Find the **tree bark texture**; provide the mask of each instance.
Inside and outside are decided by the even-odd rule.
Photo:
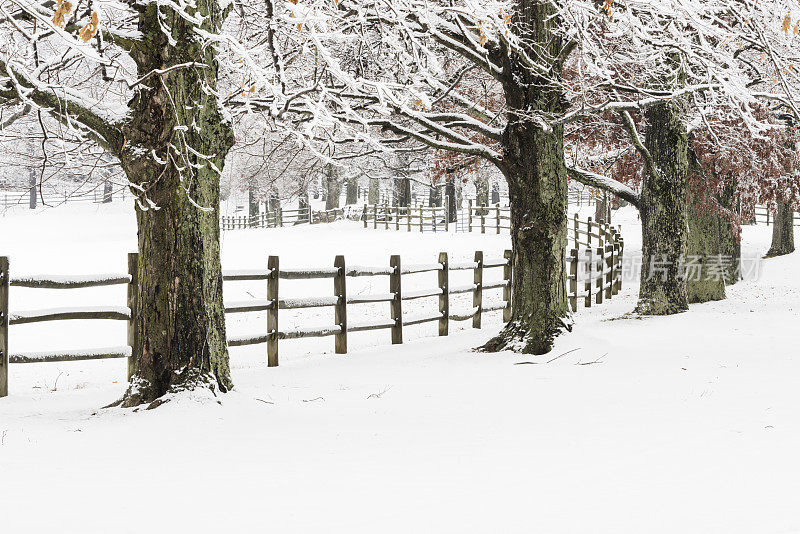
[[[328,163],[325,170],[327,195],[326,198],[326,210],[336,209],[340,207],[341,183],[339,177],[339,169]]]
[[[396,201],[398,206],[403,207],[409,207],[411,200],[411,182],[409,178],[403,176],[395,178]]]
[[[168,393],[202,386],[225,392],[232,387],[226,341],[219,239],[220,174],[226,155],[233,143],[232,126],[222,115],[214,92],[217,86],[218,66],[214,46],[203,47],[189,23],[171,10],[159,11],[155,3],[142,6],[138,26],[144,37],[131,53],[140,74],[165,69],[175,64],[196,61],[208,67],[176,69],[141,86],[130,103],[131,119],[124,128],[126,142],[120,153],[120,162],[130,181],[141,186],[154,207],[136,207],[139,257],[135,332],[129,387],[121,402],[124,407],[152,402]],[[203,26],[206,31],[219,32],[224,15],[215,1],[199,4],[196,11],[205,18]],[[161,23],[170,27],[174,45],[164,35]]]
[[[790,203],[782,200],[778,200],[773,223],[773,229],[771,246],[767,253],[768,257],[784,255],[792,253],[795,249],[794,244],[794,216],[792,207]]]
[[[650,315],[664,315],[677,313],[688,309],[688,295],[686,279],[682,274],[683,264],[687,254],[688,221],[687,216],[688,139],[683,119],[683,104],[679,102],[666,102],[649,107],[645,115],[648,125],[644,144],[653,158],[656,172],[646,172],[643,178],[640,211],[642,227],[642,258],[640,291],[637,312]]]
[[[531,71],[515,54],[500,49],[497,59],[503,66],[502,84],[509,111],[508,121],[502,137],[503,157],[502,171],[508,183],[511,208],[511,233],[513,253],[512,318],[498,336],[489,341],[483,348],[490,351],[506,349],[541,355],[551,350],[554,338],[565,328],[572,328],[566,296],[567,197],[567,174],[564,162],[563,127],[557,126],[545,131],[529,119],[529,111],[537,111],[544,115],[561,113],[565,105],[562,88]],[[564,43],[555,29],[560,22],[552,4],[535,0],[520,0],[513,16],[518,32],[527,38],[530,57],[546,59],[558,56]],[[560,65],[553,65],[550,77],[561,77]]]
[[[347,179],[346,190],[346,205],[354,205],[358,203],[358,195],[359,180],[357,175],[353,174]]]

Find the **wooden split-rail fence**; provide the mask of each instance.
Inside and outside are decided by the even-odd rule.
[[[220,226],[222,230],[231,230],[251,228],[276,228],[307,224],[330,223],[344,218],[344,208],[315,211],[308,207],[293,209],[280,209],[263,212],[256,216],[244,215],[220,216]]]
[[[383,205],[370,205],[364,204],[362,211],[361,219],[365,228],[371,227],[375,229],[381,228],[388,229],[427,232],[449,232],[450,226],[448,209],[449,199],[445,197],[444,206],[425,207],[421,205],[414,207],[407,207]]]
[[[347,266],[344,256],[336,256],[333,267],[308,269],[280,268],[278,256],[269,256],[266,270],[223,271],[224,282],[249,281],[266,281],[266,299],[227,303],[225,313],[267,312],[266,329],[255,335],[233,336],[227,340],[230,347],[266,343],[268,366],[278,366],[279,340],[333,336],[335,353],[347,353],[347,333],[383,329],[390,330],[392,344],[403,343],[403,327],[437,321],[439,336],[448,335],[450,321],[472,321],[472,327],[481,328],[483,314],[502,309],[504,322],[511,319],[512,252],[506,249],[503,258],[485,260],[482,251],[476,251],[472,262],[450,262],[447,253],[441,253],[435,263],[403,265],[399,255],[392,255],[387,266],[371,267]],[[0,256],[0,397],[8,394],[8,367],[10,363],[55,362],[130,357],[135,320],[132,310],[136,310],[138,253],[128,255],[128,273],[78,276],[56,276],[48,275],[11,277],[9,257]],[[567,292],[570,309],[576,312],[580,302],[589,307],[612,297],[622,288],[622,267],[623,241],[618,231],[610,226],[579,220],[576,214],[570,230],[571,247],[567,254]],[[107,348],[9,354],[9,327],[22,324],[75,319],[120,320],[128,322],[127,345]],[[9,289],[15,287],[38,289],[78,289],[113,285],[127,285],[127,306],[79,306],[10,312]],[[292,310],[332,306],[334,313],[333,324],[324,327],[281,329],[279,310]],[[307,280],[332,279],[334,293],[323,296],[295,298],[280,297],[279,280]],[[383,294],[347,295],[348,278],[388,276],[389,292]],[[362,321],[347,321],[351,306],[368,303],[389,303],[389,317]],[[403,274],[436,273],[436,285],[427,289],[403,291]],[[403,315],[403,307],[422,298],[438,298],[438,312]],[[472,294],[472,308],[464,314],[451,311],[451,295]],[[473,283],[451,287],[451,271],[472,271]],[[502,303],[493,305],[484,305],[484,291],[502,288]],[[502,267],[502,281],[484,283],[484,270]]]
[[[754,206],[754,212],[753,221],[756,223],[764,223],[769,225],[774,223],[774,215],[767,206]],[[796,212],[793,212],[793,226],[800,226],[800,213]]]

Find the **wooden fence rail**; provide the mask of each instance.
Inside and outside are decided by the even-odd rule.
[[[281,268],[278,256],[269,256],[266,269],[223,271],[224,282],[249,281],[266,281],[266,298],[226,303],[225,313],[267,312],[266,330],[254,334],[234,336],[228,339],[229,347],[266,343],[268,366],[279,365],[279,340],[333,336],[335,353],[347,353],[348,333],[385,329],[390,330],[392,344],[403,343],[403,327],[437,321],[439,336],[448,335],[450,321],[471,321],[474,328],[481,328],[483,314],[502,310],[504,322],[511,319],[512,273],[512,251],[506,250],[502,258],[486,259],[481,251],[475,252],[473,261],[451,262],[445,252],[440,253],[436,262],[424,264],[402,264],[400,255],[391,256],[386,266],[347,266],[344,256],[336,256],[332,268]],[[69,277],[59,276],[11,277],[9,258],[0,256],[0,397],[8,394],[8,367],[10,363],[52,362],[130,357],[135,338],[138,255],[132,252],[128,259],[128,274],[107,274]],[[569,251],[567,259],[567,291],[570,309],[577,312],[579,299],[583,298],[586,307],[612,297],[621,289],[621,262],[623,243],[619,233],[605,225],[589,225],[589,230],[574,239],[576,246]],[[9,326],[50,321],[76,319],[128,321],[127,344],[118,347],[9,354]],[[9,312],[9,287],[39,289],[71,289],[107,286],[127,285],[127,306],[78,306]],[[330,306],[334,309],[333,324],[320,327],[281,329],[280,310],[310,309]],[[329,279],[333,281],[333,294],[311,297],[280,297],[279,280],[306,280]],[[347,278],[387,276],[389,292],[365,295],[347,295]],[[352,305],[389,303],[389,317],[353,321],[350,316]],[[436,272],[436,283],[425,289],[404,290],[403,275]],[[403,315],[404,306],[413,309],[417,299],[437,298],[439,311]],[[451,295],[472,294],[472,308],[460,313],[452,311]],[[449,283],[452,271],[472,271],[473,283],[454,286]],[[485,306],[483,292],[502,288],[502,302]],[[502,267],[502,280],[484,283],[484,271]],[[577,248],[584,243],[590,244],[584,250]],[[581,227],[575,218],[576,229]]]
[[[764,223],[769,225],[774,223],[774,215],[767,206],[754,206],[754,212],[753,223]],[[793,226],[800,226],[800,213],[794,212],[793,215]]]

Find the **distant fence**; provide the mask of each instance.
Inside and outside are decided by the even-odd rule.
[[[764,223],[769,225],[774,223],[774,216],[769,209],[765,206],[754,206],[754,223]],[[793,226],[800,226],[800,214],[794,211],[793,216]]]
[[[43,206],[56,206],[67,203],[78,203],[93,204],[110,203],[117,199],[126,200],[126,187],[121,187],[116,190],[105,190],[99,187],[80,191],[67,191],[63,193],[47,192],[41,195],[37,186],[32,197],[30,190],[20,191],[0,191],[0,207],[25,206],[32,208]]]
[[[280,209],[264,212],[254,216],[244,215],[220,217],[220,226],[222,230],[230,230],[250,228],[273,228],[293,226],[303,224],[330,223],[344,218],[344,209],[338,209],[314,211],[309,207],[293,209]]]
[[[335,352],[347,352],[347,332],[387,329],[391,330],[392,343],[403,343],[403,327],[437,321],[440,335],[448,335],[450,321],[472,320],[472,327],[481,328],[482,314],[503,309],[503,321],[511,318],[512,252],[507,250],[502,258],[485,260],[482,251],[476,251],[472,262],[450,262],[447,253],[440,253],[435,263],[402,265],[400,256],[391,256],[388,266],[368,267],[346,266],[344,256],[337,256],[332,268],[280,268],[278,256],[269,256],[266,270],[223,271],[223,281],[267,281],[267,299],[227,303],[225,313],[267,312],[267,331],[253,335],[235,336],[228,339],[229,347],[266,343],[268,366],[278,365],[278,340],[334,336]],[[47,275],[11,277],[9,257],[0,256],[0,397],[8,394],[8,363],[56,362],[130,357],[137,286],[138,254],[128,255],[128,273],[70,276]],[[617,230],[607,225],[578,220],[576,216],[570,229],[570,248],[567,255],[567,293],[570,309],[576,312],[580,301],[588,308],[612,297],[622,288],[621,263],[624,242]],[[9,354],[9,326],[32,323],[73,319],[120,320],[129,322],[127,345],[94,349],[63,350]],[[11,312],[9,308],[9,287],[41,289],[78,289],[127,284],[127,306],[76,306]],[[280,329],[279,310],[314,308],[334,307],[333,325],[317,328]],[[279,280],[309,280],[322,278],[333,279],[334,291],[331,295],[300,298],[280,298]],[[389,276],[389,293],[348,296],[347,278]],[[348,321],[349,305],[383,302],[390,304],[390,316],[361,322]],[[402,275],[427,272],[436,273],[437,285],[428,289],[403,291]],[[438,297],[439,311],[434,313],[403,316],[403,302]],[[451,295],[472,294],[472,308],[464,313],[455,313],[450,309]],[[473,284],[450,286],[450,271],[473,271]],[[483,291],[502,288],[502,304],[484,306]],[[484,283],[484,269],[503,268],[503,281]]]

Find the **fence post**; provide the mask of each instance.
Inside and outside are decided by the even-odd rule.
[[[383,209],[384,213],[384,219],[385,229],[388,230],[389,228],[389,207],[388,203],[386,204],[385,204]]]
[[[279,227],[283,227],[283,211],[281,206],[279,205],[276,210],[278,221],[278,225]]]
[[[449,331],[449,262],[447,252],[440,252],[438,261],[442,267],[438,272],[438,283],[441,293],[439,296],[439,311],[442,316],[439,320],[439,336],[447,336]]]
[[[613,254],[615,259],[613,269],[613,273],[612,280],[613,278],[612,294],[614,295],[618,294],[619,290],[618,283],[619,285],[620,271],[621,262],[620,255],[620,247],[617,234],[614,241],[615,241],[613,245]]]
[[[407,232],[411,232],[411,214],[412,206],[410,205],[406,207],[407,228]]]
[[[337,270],[334,279],[334,293],[337,298],[337,303],[335,307],[335,324],[341,327],[340,333],[335,335],[335,353],[339,354],[343,354],[347,353],[347,301],[345,260],[343,255],[336,255],[334,265]]]
[[[131,355],[128,359],[128,381],[133,376],[135,360],[136,355],[132,352],[136,346],[137,316],[138,288],[138,253],[128,253],[128,270],[131,280],[127,287],[127,305],[130,310],[130,316],[127,327],[127,343],[131,350]]]
[[[307,206],[308,214],[308,219],[309,225],[313,224],[313,214],[312,216],[313,211],[311,205],[309,204],[308,208]],[[365,222],[365,229],[366,227],[366,220]],[[366,204],[365,206],[365,211],[366,209]]]
[[[268,366],[273,367],[278,366],[278,342],[279,324],[278,320],[279,304],[279,256],[268,256],[268,266],[269,272],[267,280],[267,297],[270,302],[269,308],[267,311],[267,344]]]
[[[587,246],[588,246],[590,251],[591,251],[592,245],[592,233],[593,221],[591,216],[587,218]]]
[[[444,200],[444,204],[445,226],[445,232],[449,232],[450,205],[449,196],[450,195],[445,195]]]
[[[618,241],[619,245],[619,252],[618,256],[619,268],[617,284],[617,289],[618,293],[622,288],[622,285],[624,265],[624,239],[620,236]]]
[[[485,205],[483,205],[482,203],[480,212],[481,222],[481,233],[485,235],[485,220],[486,212],[489,210],[486,210]]]
[[[577,243],[579,242],[579,217],[577,213],[575,213],[573,219],[573,233],[574,237],[575,247],[577,249],[579,248]]]
[[[496,220],[496,233],[500,235],[500,209],[499,204],[495,206]]]
[[[504,257],[507,261],[507,262],[503,270],[505,285],[503,289],[503,299],[505,303],[505,307],[503,310],[503,321],[508,323],[511,319],[512,311],[512,273],[513,269],[512,262],[513,257],[512,250],[505,250]]]
[[[468,232],[472,232],[472,218],[473,214],[472,205],[472,199],[468,199]]]
[[[373,206],[373,229],[377,229],[378,211],[378,205],[376,204],[374,205]]]
[[[482,308],[482,292],[483,270],[483,251],[475,251],[474,262],[477,264],[474,270],[473,282],[476,288],[473,291],[473,308],[477,308],[473,317],[473,328],[481,328]]]
[[[424,215],[424,212],[422,204],[420,204],[419,211],[419,215],[420,221],[419,226],[421,234],[422,233],[424,232],[424,223],[423,219]]]
[[[614,260],[614,247],[611,243],[605,245],[605,251],[607,255],[606,260],[606,264],[607,272],[605,276],[605,299],[611,299],[613,292],[613,282]]]
[[[395,227],[396,231],[399,231],[400,225],[400,211],[401,209],[399,205],[395,207]]]
[[[392,344],[399,344],[403,342],[402,296],[401,277],[401,257],[393,254],[390,258],[390,267],[393,269],[389,279],[390,285],[390,292],[393,293],[393,299],[391,303],[391,317],[394,321],[394,325],[391,329],[392,340]]]
[[[367,228],[368,208],[366,203],[365,203],[363,208],[362,217],[364,225],[364,228]]]
[[[578,282],[577,277],[578,269],[578,250],[574,248],[570,250],[569,267],[569,302],[571,310],[573,313],[577,311],[577,302]]]
[[[602,246],[597,248],[596,252],[598,256],[597,265],[597,271],[596,286],[595,288],[597,292],[595,300],[596,304],[602,304],[603,300],[603,290],[604,268],[605,261],[604,258],[604,250]]]
[[[0,397],[8,396],[9,343],[9,299],[10,269],[9,258],[5,256],[0,256]]]
[[[584,307],[590,308],[592,305],[592,295],[593,273],[593,258],[592,249],[589,247],[586,251],[586,280],[584,286],[585,295],[584,300]]]

